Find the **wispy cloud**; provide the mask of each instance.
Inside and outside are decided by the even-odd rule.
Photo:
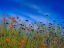
[[[42,1],[42,0],[39,1],[36,1],[36,0],[7,0],[3,2],[2,0],[1,3],[0,3],[1,5],[0,5],[0,13],[2,14],[2,13],[5,13],[5,14],[10,14],[10,13],[15,15],[16,14],[19,15],[22,19],[29,19],[29,20],[33,20],[33,21],[42,21],[42,22],[46,22],[47,20],[46,20],[46,17],[45,17],[47,13],[49,15],[49,17],[51,20],[57,18],[60,15],[56,13],[56,11],[59,11],[57,7],[59,7],[54,5],[53,5],[53,2],[50,2],[50,1],[46,2],[46,1]],[[61,9],[60,11],[62,10],[61,7],[59,9]],[[50,7],[52,7],[50,8]],[[51,9],[51,8],[53,8]],[[54,11],[54,10],[56,10]],[[32,1],[32,2],[31,1]],[[5,2],[5,3],[4,3]],[[52,5],[53,5],[53,6]],[[56,8],[56,9],[55,9]],[[52,9],[53,9],[53,10]],[[62,12],[61,13],[62,13]]]
[[[45,15],[47,13],[45,12],[41,9],[42,8],[37,5],[34,4],[24,3],[31,8],[36,10],[37,13]],[[43,5],[43,7],[44,7],[44,6]]]

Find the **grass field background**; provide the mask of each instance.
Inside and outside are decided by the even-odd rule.
[[[64,39],[62,34],[63,30],[64,29],[60,26],[55,24],[57,23],[56,22],[52,23],[45,24],[41,22],[33,23],[32,22],[29,26],[25,25],[28,24],[29,21],[27,19],[24,24],[22,21],[18,21],[22,23],[20,24],[16,21],[19,20],[19,17],[14,17],[14,16],[6,19],[6,16],[4,15],[3,14],[2,19],[0,26],[0,48],[64,48]],[[37,26],[34,26],[35,25]]]

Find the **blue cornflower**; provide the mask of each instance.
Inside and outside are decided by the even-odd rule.
[[[61,28],[64,29],[64,27]]]
[[[21,24],[20,24],[21,26],[23,25]]]
[[[42,33],[42,30],[40,30],[40,33]]]
[[[58,41],[58,44],[61,44],[61,41]]]
[[[21,34],[21,32],[17,32],[20,34]]]
[[[3,38],[4,35],[5,34],[1,34]]]
[[[22,29],[24,29],[23,27]]]
[[[27,20],[26,20],[27,22],[29,21]]]
[[[35,39],[36,37],[37,36],[32,37]]]
[[[50,40],[46,40],[46,43],[49,44],[50,44]]]
[[[54,32],[54,36],[57,36],[56,32],[55,34]]]
[[[9,36],[7,33],[6,36]]]

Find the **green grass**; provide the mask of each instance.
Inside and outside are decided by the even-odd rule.
[[[27,32],[31,33],[31,35],[26,35],[26,30],[23,30],[22,27],[24,27],[26,29],[25,27],[27,26],[22,26],[19,28],[15,30],[15,27],[14,29],[10,28],[6,28],[5,24],[0,24],[3,26],[0,26],[0,48],[43,48],[42,44],[46,44],[47,46],[45,47],[50,48],[64,48],[64,41],[62,40],[64,40],[61,36],[62,28],[58,29],[56,25],[54,24],[53,23],[52,27],[47,30],[46,31],[47,27],[48,26],[44,26],[44,25],[41,27],[43,31],[40,33],[40,31],[36,32],[34,29],[33,33],[31,30]],[[18,45],[18,41],[19,42],[22,40],[24,40],[25,42],[25,44]],[[6,42],[6,38],[7,38],[11,41],[8,43]],[[46,40],[49,40],[50,42],[48,45],[46,42]],[[57,34],[57,38],[55,35],[54,37],[54,32],[58,33]],[[52,30],[56,27],[58,30],[54,31],[56,30]],[[61,43],[60,44],[56,41],[61,41]],[[22,38],[22,36],[25,36],[25,38],[23,39]],[[16,27],[18,27],[17,25]],[[20,31],[20,35],[19,33]],[[10,27],[10,26],[9,25],[9,27]],[[49,34],[50,34],[50,35],[49,36]]]
[[[57,44],[56,46],[55,44],[53,45],[52,43],[53,43],[52,40],[54,36],[51,35],[51,36],[50,36],[46,38],[44,36],[48,36],[46,35],[46,29],[45,32],[40,33],[40,32],[37,33],[37,32],[30,32],[31,33],[31,36],[28,36],[28,37],[26,36],[26,31],[25,30],[22,30],[20,31],[22,34],[17,33],[19,32],[19,30],[18,31],[13,30],[11,28],[7,30],[6,27],[4,27],[4,25],[1,27],[1,29],[0,29],[0,34],[4,34],[4,35],[0,36],[0,48],[42,48],[42,44],[44,44],[47,38],[49,38],[50,41],[50,44],[47,44],[47,46],[48,48],[54,48],[55,47],[55,48],[60,48],[61,47],[64,48],[64,46],[63,45],[64,43],[63,42],[59,45]],[[18,44],[18,42],[22,40],[22,36],[25,36],[25,42],[26,42],[25,44],[20,46]],[[6,38],[9,38],[10,41],[10,43],[9,43],[8,44],[6,43]],[[37,37],[35,39],[33,38],[35,36]],[[53,32],[53,30],[49,30]],[[8,36],[5,35],[8,34]],[[52,33],[50,32],[52,34]],[[45,34],[45,35],[44,34]],[[59,39],[59,38],[58,38]],[[61,40],[61,39],[60,39]],[[55,45],[55,46],[54,45]],[[62,46],[63,46],[63,47]]]

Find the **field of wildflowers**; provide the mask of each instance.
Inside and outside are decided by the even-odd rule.
[[[26,20],[24,21],[20,20],[18,16],[14,17],[14,16],[5,17],[7,16],[4,14],[2,16],[2,20],[0,22],[0,48],[64,48],[64,34],[63,36],[64,30],[63,32],[64,27],[59,25],[59,23],[57,26],[55,21],[52,23],[48,23],[47,25],[41,22],[35,23],[31,22],[29,25],[27,25],[29,21],[30,20]],[[63,25],[64,23],[64,22],[62,23]]]

